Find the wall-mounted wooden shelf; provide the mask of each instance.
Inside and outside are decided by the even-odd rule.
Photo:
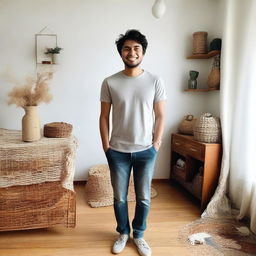
[[[199,89],[187,89],[183,91],[190,92],[200,92],[215,91],[220,89],[210,88],[203,88]]]
[[[58,65],[60,64],[54,63],[35,63],[38,65]]]
[[[195,54],[187,57],[187,59],[208,59],[217,55],[220,54],[220,51],[216,50],[212,51],[211,51],[206,54]]]

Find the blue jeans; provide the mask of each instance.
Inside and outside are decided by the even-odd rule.
[[[114,210],[117,223],[117,227],[116,230],[121,234],[130,234],[130,226],[128,212],[127,196],[131,169],[133,168],[134,185],[136,197],[136,206],[134,218],[132,222],[133,232],[133,238],[139,238],[143,237],[146,226],[146,220],[149,212],[151,199],[151,184],[157,152],[154,147],[148,149],[143,151],[132,153],[125,153],[116,151],[111,148],[107,150],[106,155],[110,170],[111,180],[114,196]]]

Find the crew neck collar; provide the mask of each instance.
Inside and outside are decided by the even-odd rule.
[[[145,70],[143,68],[142,70],[143,72],[137,76],[129,76],[125,75],[123,71],[120,72],[122,76],[128,79],[136,79],[141,77],[145,74]]]

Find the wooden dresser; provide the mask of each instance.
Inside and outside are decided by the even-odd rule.
[[[214,193],[217,186],[220,172],[220,168],[222,152],[221,144],[215,143],[204,143],[193,140],[193,136],[177,134],[172,134],[171,139],[171,171],[170,175],[171,181],[177,182],[185,188],[189,192],[195,197],[200,200],[201,208],[202,212],[206,207]]]

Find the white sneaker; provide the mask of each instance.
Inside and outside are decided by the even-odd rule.
[[[125,247],[127,242],[129,238],[129,235],[127,234],[122,234],[122,236],[121,234],[115,242],[112,249],[112,253],[117,254],[121,253]]]
[[[152,251],[148,244],[147,243],[143,238],[135,238],[133,239],[136,246],[137,246],[138,252],[139,252],[141,256],[151,256]]]

